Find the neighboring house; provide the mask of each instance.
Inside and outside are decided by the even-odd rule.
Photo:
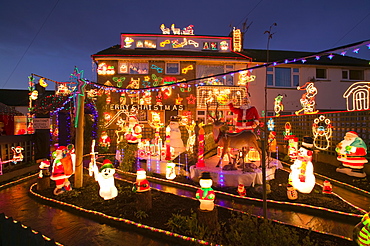
[[[24,134],[26,133],[27,125],[26,127],[27,122],[27,118],[29,103],[29,91],[27,90],[3,89],[0,89],[0,122],[4,123],[5,135]],[[55,92],[51,91],[46,91],[40,96],[46,96]]]
[[[283,96],[282,104],[284,105],[284,110],[281,115],[293,114],[302,108],[300,101],[306,90],[297,90],[298,86],[302,87],[308,82],[312,82],[317,90],[315,97],[315,108],[320,111],[335,111],[346,110],[346,100],[343,96],[347,89],[355,82],[370,80],[370,68],[369,61],[341,55],[337,54],[330,58],[331,53],[320,57],[314,57],[301,61],[291,62],[295,59],[311,56],[314,53],[308,52],[285,51],[269,50],[269,62],[279,61],[279,65],[256,69],[251,72],[256,76],[256,80],[250,83],[249,88],[252,102],[260,111],[265,110],[264,100],[264,96],[265,85],[267,85],[267,111],[269,116],[275,115],[274,108],[274,99],[279,95]],[[254,59],[250,66],[262,65],[267,62],[267,50],[245,49],[242,53]]]

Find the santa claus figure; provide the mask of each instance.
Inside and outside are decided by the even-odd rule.
[[[150,190],[150,187],[149,182],[146,178],[146,171],[142,168],[141,168],[137,170],[137,176],[136,181],[134,184],[133,191],[136,192],[145,192]]]
[[[75,167],[75,154],[70,152],[67,147],[63,146],[59,146],[56,151],[52,153],[54,160],[52,169],[52,173],[50,179],[55,181],[56,185],[56,187],[54,190],[54,195],[58,195],[64,192],[64,191],[68,191],[72,190],[72,188],[68,179],[73,173],[74,175]]]
[[[362,178],[366,177],[366,173],[364,173],[363,168],[364,168],[364,164],[368,162],[365,157],[367,153],[367,146],[365,142],[359,137],[357,133],[353,131],[348,131],[345,135],[344,139],[337,145],[336,150],[338,154],[337,159],[342,162],[342,165],[336,169],[336,171],[342,173],[355,177]]]
[[[137,118],[135,115],[131,115],[130,114],[129,119],[127,130],[125,134],[125,137],[128,143],[131,144],[137,144],[140,142],[142,135],[142,127],[141,127]]]
[[[102,151],[107,151],[109,149],[111,142],[111,140],[106,131],[102,131],[101,136],[99,140],[99,146],[104,150]]]
[[[259,115],[257,110],[254,106],[250,106],[250,101],[248,97],[244,97],[242,101],[242,105],[238,108],[234,107],[233,103],[229,103],[228,105],[230,109],[233,113],[237,115],[237,119],[236,126],[237,131],[247,130],[251,130],[255,128],[259,125]]]
[[[240,196],[244,196],[242,197],[246,196],[246,190],[244,185],[243,184],[239,184],[237,190],[237,191],[239,195]]]
[[[331,194],[332,192],[332,186],[330,182],[331,181],[325,180],[323,184],[323,188],[322,193],[325,194]]]

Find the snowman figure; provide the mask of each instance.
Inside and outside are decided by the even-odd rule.
[[[200,210],[211,211],[214,209],[214,205],[215,193],[213,189],[211,187],[213,183],[212,179],[210,175],[210,172],[203,172],[200,178],[199,185],[200,183],[201,188],[197,190],[196,194],[196,198],[200,201]]]
[[[118,195],[118,191],[116,187],[115,186],[115,182],[114,177],[115,169],[113,165],[109,159],[105,159],[103,162],[103,166],[99,169],[98,173],[96,169],[94,174],[100,187],[99,195],[106,200],[112,199],[116,197]]]
[[[181,135],[181,131],[179,127],[179,119],[176,115],[175,117],[171,117],[170,122],[166,130],[166,133],[169,140],[169,147],[173,149],[172,158],[170,159],[173,159],[179,155],[183,152],[187,150],[186,149],[182,140]]]

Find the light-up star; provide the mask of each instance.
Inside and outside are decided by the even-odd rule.
[[[315,59],[318,60],[320,59],[320,56],[316,56]]]
[[[358,53],[360,49],[361,48],[357,48],[353,50],[354,53]]]
[[[188,100],[188,104],[195,104],[196,99],[197,98],[192,95],[194,94],[190,94],[190,96],[185,98]]]
[[[330,60],[334,57],[333,53],[332,55],[331,53],[328,57]]]
[[[340,53],[342,54],[340,55],[345,56],[347,51],[344,51]]]

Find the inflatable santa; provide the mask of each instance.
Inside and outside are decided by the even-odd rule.
[[[348,131],[345,135],[344,139],[337,145],[336,150],[338,154],[337,159],[343,164],[335,170],[335,171],[346,174],[350,176],[362,178],[366,177],[366,173],[364,173],[363,168],[364,168],[364,164],[368,162],[365,157],[367,153],[367,146],[365,142],[359,137],[357,133],[353,131]]]
[[[259,115],[257,110],[254,106],[250,106],[250,101],[248,97],[244,97],[242,101],[242,105],[238,108],[234,107],[233,103],[229,103],[228,105],[230,109],[233,113],[237,115],[237,119],[236,126],[237,131],[247,130],[251,130],[259,125]]]

